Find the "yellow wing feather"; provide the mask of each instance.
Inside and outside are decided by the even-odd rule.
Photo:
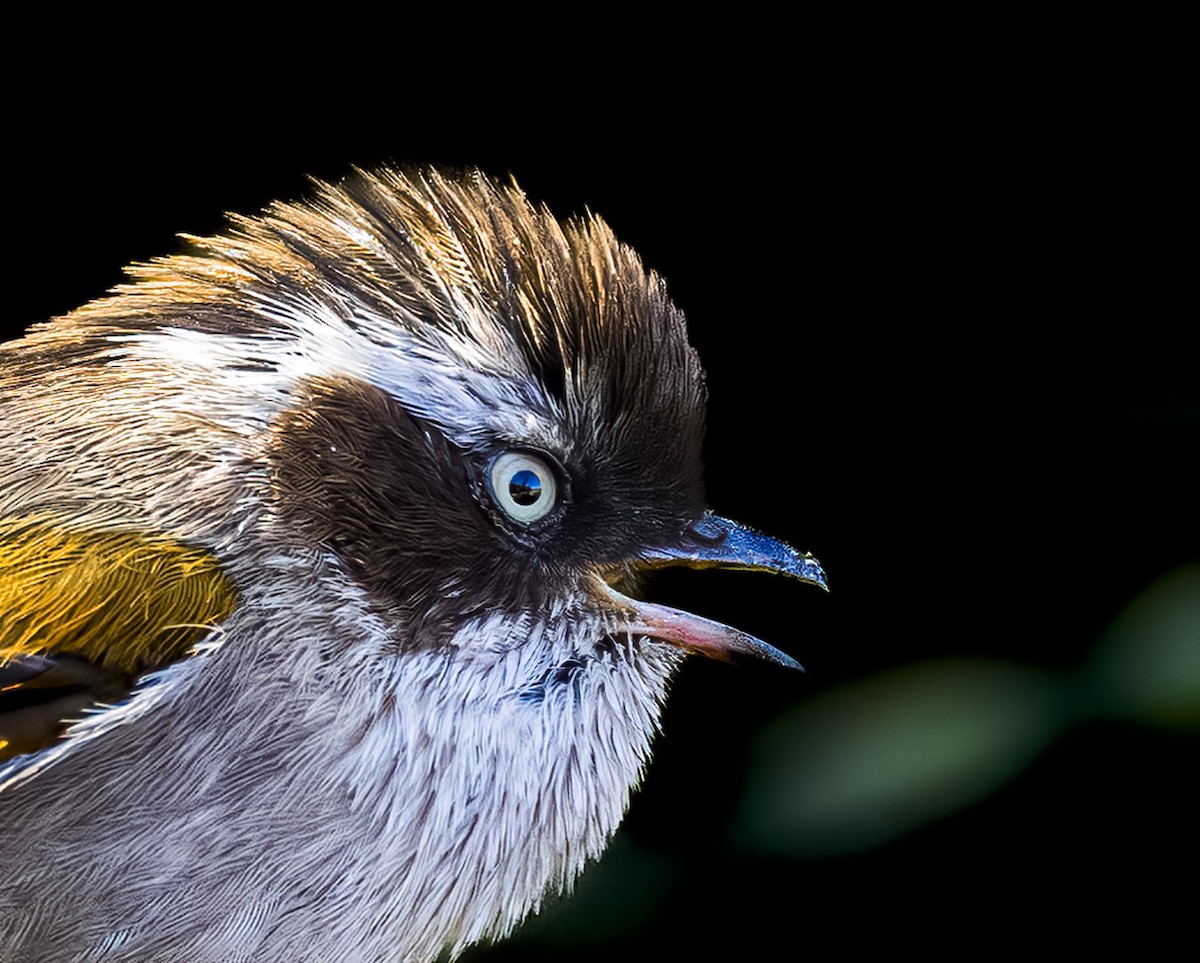
[[[0,664],[18,656],[50,652],[71,654],[119,671],[134,673],[180,658],[212,626],[231,614],[235,601],[234,587],[211,554],[161,536],[124,532],[87,532],[40,521],[0,518]]]
[[[80,531],[45,519],[0,518],[0,667],[21,660],[20,681],[0,689],[10,702],[18,689],[33,698],[18,698],[10,712],[0,697],[0,760],[36,749],[52,740],[68,719],[96,701],[122,697],[139,673],[184,657],[205,633],[232,613],[236,599],[232,583],[211,554],[162,536],[123,532]],[[46,655],[61,661],[25,676],[24,666],[31,657]],[[46,700],[36,697],[38,689],[49,690]]]

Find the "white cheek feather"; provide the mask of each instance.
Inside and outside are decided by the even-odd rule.
[[[537,909],[548,890],[562,890],[603,848],[625,812],[632,788],[641,780],[657,728],[669,676],[683,658],[676,650],[643,641],[636,660],[619,651],[592,659],[572,680],[548,685],[542,698],[523,699],[521,694],[561,662],[591,648],[604,629],[601,624],[544,625],[530,635],[525,624],[492,617],[466,626],[455,639],[456,653],[424,652],[397,661],[385,687],[395,698],[369,726],[361,743],[337,762],[337,776],[355,789],[355,808],[369,815],[385,845],[383,862],[405,868],[391,877],[381,867],[377,876],[401,924],[395,933],[416,959],[439,951],[438,934],[453,933],[455,952],[476,940],[504,936],[528,913]],[[419,801],[425,815],[414,828],[411,809]],[[412,919],[426,921],[422,932],[412,932]],[[397,747],[409,754],[396,759]]]
[[[448,932],[455,952],[476,941],[503,936],[540,904],[548,891],[563,890],[603,848],[620,821],[647,763],[670,676],[684,658],[678,650],[651,642],[626,639],[593,658],[567,682],[547,683],[540,698],[524,698],[562,663],[590,652],[611,626],[585,612],[546,621],[490,615],[465,624],[447,647],[395,655],[385,626],[363,610],[358,589],[343,581],[333,625],[353,622],[358,644],[340,657],[336,684],[330,687],[318,663],[309,682],[314,697],[302,728],[317,732],[306,793],[345,801],[307,850],[298,838],[288,853],[299,879],[322,890],[320,905],[311,907],[331,954],[372,930],[380,959],[430,959],[442,949]],[[312,920],[290,918],[266,926],[276,940],[294,922],[296,944],[314,950]],[[304,676],[302,651],[290,667]]]

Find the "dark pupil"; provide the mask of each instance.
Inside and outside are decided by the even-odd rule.
[[[509,492],[514,502],[522,506],[528,506],[537,501],[541,495],[542,484],[540,478],[535,472],[528,470],[521,470],[514,474],[509,483]]]

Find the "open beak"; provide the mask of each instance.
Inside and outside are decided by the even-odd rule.
[[[825,574],[813,555],[798,552],[782,542],[712,514],[706,514],[700,521],[685,531],[678,545],[645,551],[633,567],[638,570],[676,566],[737,569],[769,572],[787,576],[828,589]],[[604,582],[601,589],[607,601],[622,614],[621,630],[650,637],[711,658],[727,660],[734,654],[752,655],[785,667],[802,670],[802,666],[789,656],[758,638],[717,622],[676,609],[630,598]]]

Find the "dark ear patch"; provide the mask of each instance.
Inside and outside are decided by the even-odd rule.
[[[395,630],[404,647],[435,645],[447,641],[464,620],[488,611],[541,611],[549,595],[573,590],[574,581],[596,565],[616,566],[638,557],[647,545],[669,544],[702,511],[697,459],[691,456],[692,435],[648,450],[647,445],[661,434],[652,430],[628,433],[610,444],[587,434],[591,446],[563,463],[562,492],[572,491],[571,499],[542,525],[515,532],[488,495],[484,475],[492,458],[508,446],[466,451],[448,440],[436,426],[410,413],[386,391],[359,380],[344,377],[310,380],[295,393],[295,405],[276,419],[268,457],[272,493],[282,536],[289,544],[333,552]]]
[[[385,391],[353,378],[311,380],[304,388],[297,404],[278,419],[270,455],[271,482],[277,509],[291,538],[334,551],[346,568],[383,609],[408,616],[400,621],[424,641],[430,637],[429,618],[446,622],[479,607],[472,597],[482,589],[471,576],[495,561],[492,528],[476,499],[474,478],[462,452],[434,427],[411,415]]]

